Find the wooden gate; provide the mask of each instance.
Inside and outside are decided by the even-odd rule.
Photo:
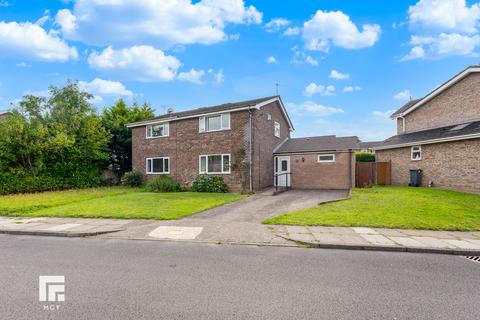
[[[391,184],[391,162],[356,162],[355,182],[355,186],[359,188],[373,185],[374,184],[383,185],[387,185]]]

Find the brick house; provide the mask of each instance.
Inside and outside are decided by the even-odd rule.
[[[349,189],[352,184],[350,179],[345,180],[343,174],[350,171],[344,168],[349,162],[344,154],[352,151],[344,150],[344,145],[334,146],[337,138],[332,136],[323,140],[311,140],[309,149],[290,150],[292,145],[299,140],[290,138],[290,134],[294,129],[288,114],[279,95],[257,99],[231,103],[167,114],[143,121],[127,125],[132,130],[132,169],[142,172],[149,178],[161,174],[168,174],[184,184],[190,185],[199,174],[222,175],[231,192],[257,191],[277,184],[281,186],[293,186],[299,188],[324,188]],[[327,183],[324,177],[312,181],[312,177],[299,173],[301,165],[310,170],[331,172],[336,169],[342,177]],[[296,160],[303,155],[307,162]],[[328,141],[328,148],[321,145]],[[317,177],[321,177],[322,173],[317,173]]]
[[[410,181],[410,170],[422,170],[422,186],[431,186],[480,193],[480,66],[473,66],[467,68],[422,98],[410,101],[395,112],[391,117],[397,122],[397,135],[389,138],[381,144],[374,147],[376,153],[377,161],[391,161],[392,167],[392,183],[399,185],[408,185]]]

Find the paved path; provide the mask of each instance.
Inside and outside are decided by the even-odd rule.
[[[355,247],[359,249],[386,249],[403,251],[430,252],[434,252],[438,251],[446,253],[469,253],[480,254],[480,232],[466,232],[444,231],[391,229],[377,228],[355,227],[350,228],[344,227],[274,226],[273,233],[286,239],[318,247]]]
[[[0,319],[86,319],[90,320],[127,319],[276,319],[433,319],[437,320],[466,319],[479,319],[480,264],[458,256],[405,253],[307,249],[301,248],[214,245],[156,241],[130,241],[107,239],[81,239],[0,235]],[[65,302],[47,303],[61,306],[55,311],[42,310],[44,303],[38,301],[40,275],[65,275]]]

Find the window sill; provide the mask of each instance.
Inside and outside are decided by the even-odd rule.
[[[169,175],[170,173],[171,172],[158,173],[148,172],[145,174],[150,175]]]
[[[160,136],[152,137],[147,137],[145,138],[149,140],[152,139],[166,138],[170,136],[168,135],[164,136]]]
[[[230,172],[223,172],[225,173],[217,172],[213,172],[215,173],[210,172],[210,173],[205,172],[201,172],[198,174],[207,175],[228,175],[232,173]]]

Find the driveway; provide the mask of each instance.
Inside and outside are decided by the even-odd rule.
[[[271,227],[261,224],[265,219],[295,210],[313,207],[324,202],[343,199],[347,197],[349,191],[341,190],[292,190],[273,196],[271,191],[262,192],[245,199],[206,211],[178,220],[163,221],[153,220],[137,220],[129,223],[124,231],[117,232],[100,236],[106,238],[165,239],[190,240],[223,243],[251,243],[274,244],[290,244],[288,240],[278,237],[272,232]]]
[[[294,211],[313,207],[321,203],[346,198],[348,195],[348,191],[342,190],[292,190],[274,196],[268,191],[254,195],[246,199],[235,202],[184,218],[183,220],[202,220],[206,222],[213,220],[227,222],[246,222],[259,223],[268,218]]]

